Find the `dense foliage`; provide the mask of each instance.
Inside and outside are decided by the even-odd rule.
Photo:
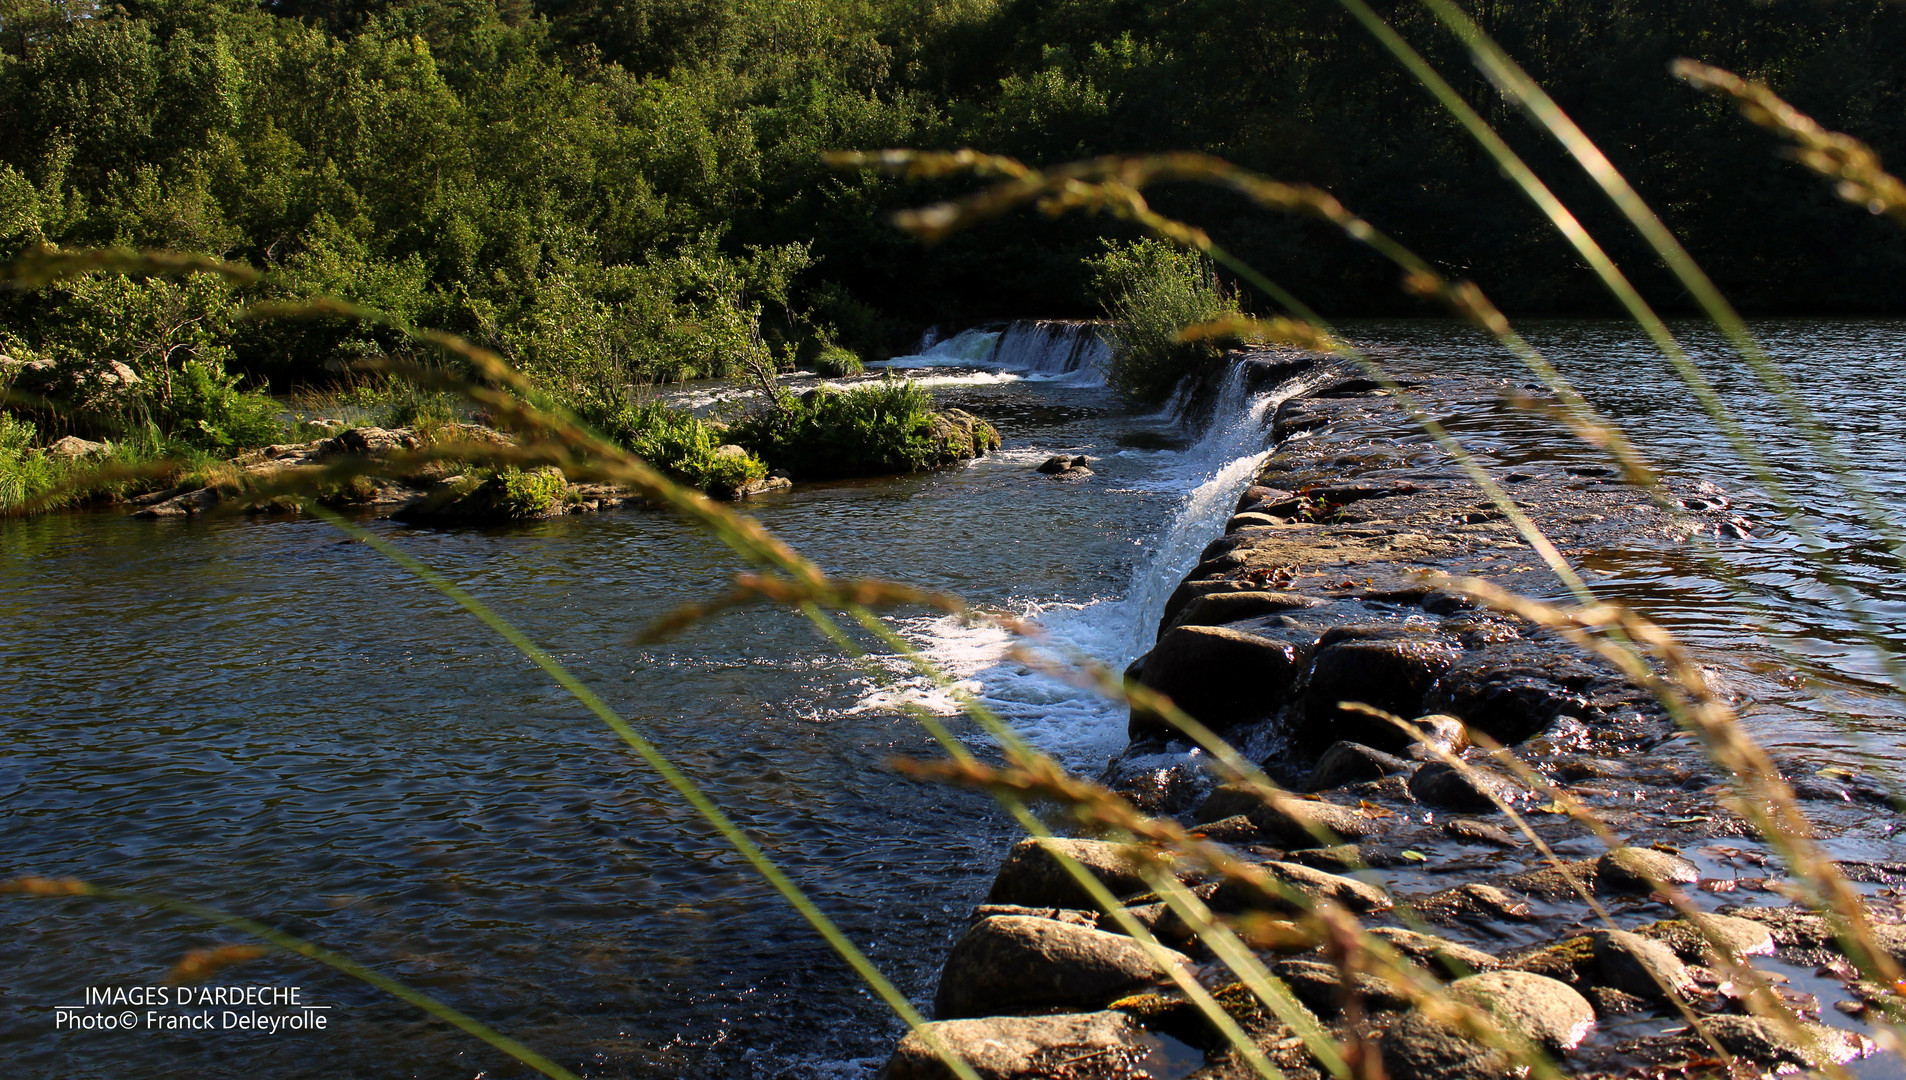
[[[735,441],[800,481],[920,471],[951,464],[997,444],[997,434],[982,422],[974,427],[964,415],[933,413],[931,395],[911,381],[880,380],[842,391],[824,386],[795,397],[787,396],[750,414],[732,430]]]
[[[623,400],[610,405],[591,397],[574,407],[578,414],[602,434],[680,482],[712,494],[730,494],[766,477],[768,467],[758,458],[725,442],[716,428],[686,410],[655,401],[638,402]]]
[[[333,381],[352,359],[402,349],[399,335],[338,320],[251,323],[232,319],[237,300],[326,292],[491,345],[551,384],[568,388],[732,372],[835,342],[864,354],[901,344],[928,323],[986,316],[1089,314],[1088,257],[1107,222],[1017,215],[925,251],[885,223],[886,210],[963,188],[830,172],[817,159],[826,148],[972,145],[1048,163],[1085,154],[1199,148],[1288,179],[1316,181],[1418,250],[1477,280],[1511,310],[1595,310],[1605,303],[1580,266],[1423,94],[1331,0],[1196,0],[1165,6],[1108,0],[134,0],[5,0],[0,24],[0,247],[121,244],[209,252],[273,271],[245,295],[205,283],[95,282],[0,298],[0,349],[19,359],[114,356],[147,377],[195,360],[209,373],[282,388]],[[1898,311],[1906,240],[1866,224],[1725,109],[1669,79],[1666,62],[1686,54],[1766,78],[1800,106],[1906,160],[1906,7],[1883,0],[1622,0],[1487,0],[1471,9],[1604,145],[1737,299],[1758,310]],[[1161,190],[1160,208],[1204,223],[1228,246],[1332,314],[1414,309],[1387,267],[1321,228],[1252,211],[1219,192]],[[1379,5],[1579,206],[1592,227],[1610,224],[1597,196],[1487,90],[1453,41],[1414,4]],[[1660,301],[1680,300],[1618,226],[1603,230]]]
[[[1238,312],[1237,306],[1222,288],[1210,260],[1164,241],[1148,239],[1127,245],[1109,245],[1102,254],[1088,261],[1092,286],[1110,323],[1108,332],[1113,353],[1106,373],[1108,384],[1131,400],[1154,403],[1163,401],[1184,378],[1209,376],[1222,365],[1222,350],[1211,339],[1181,341],[1182,329]]]

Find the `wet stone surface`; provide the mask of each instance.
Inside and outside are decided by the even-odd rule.
[[[1166,605],[1156,649],[1131,672],[1202,720],[1297,796],[1268,805],[1245,789],[1220,784],[1158,717],[1134,715],[1129,746],[1102,778],[1117,791],[1128,777],[1161,774],[1176,755],[1187,774],[1172,793],[1133,789],[1147,811],[1169,814],[1295,889],[1355,911],[1406,959],[1442,981],[1481,972],[1505,1019],[1551,1049],[1568,1075],[1593,1078],[1707,1076],[1714,1044],[1767,1071],[1862,1057],[1873,1049],[1860,1018],[1887,992],[1861,981],[1819,916],[1792,907],[1783,865],[1723,799],[1722,779],[1649,694],[1604,665],[1521,619],[1485,610],[1427,574],[1483,578],[1529,597],[1563,599],[1564,586],[1453,462],[1417,435],[1385,392],[1347,376],[1316,379],[1311,392],[1284,402],[1273,419],[1276,447],[1225,527]],[[1751,527],[1714,486],[1676,481],[1666,510],[1606,469],[1581,466],[1517,472],[1515,499],[1565,555],[1623,547],[1682,548],[1697,536],[1743,536]],[[1504,1076],[1507,1063],[1364,974],[1351,978],[1360,1009],[1345,1010],[1342,973],[1323,951],[1284,944],[1263,955],[1336,1038],[1369,1037],[1393,1079]],[[1906,923],[1895,887],[1906,883],[1906,852],[1891,839],[1901,826],[1872,781],[1842,764],[1780,761],[1815,828],[1860,887],[1883,947],[1906,958]],[[1264,1011],[1153,897],[1134,887],[1125,899],[1178,948],[1270,1059],[1293,1078],[1326,1075],[1294,1032]],[[1110,1005],[1209,1052],[1197,1080],[1254,1075],[1170,988],[1161,987]],[[1716,943],[1764,971],[1807,1028],[1780,1030],[1748,1015]],[[1215,911],[1290,919],[1289,904],[1190,876],[1185,883]],[[1426,380],[1411,391],[1441,409],[1473,408],[1503,396],[1499,383],[1450,377]],[[1626,845],[1613,853],[1556,798],[1561,794],[1595,813]],[[1471,743],[1505,744],[1542,781],[1532,786]],[[1728,915],[1691,925],[1658,889],[1674,888],[1696,909]],[[1715,1042],[1691,1033],[1663,986],[1680,994]],[[1359,702],[1414,722],[1415,733],[1343,703]],[[1612,933],[1592,911],[1590,897],[1618,927]]]

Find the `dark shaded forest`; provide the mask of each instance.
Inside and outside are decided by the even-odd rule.
[[[77,351],[188,352],[279,388],[320,383],[397,340],[345,322],[242,323],[239,301],[326,292],[488,343],[530,369],[599,371],[604,357],[638,381],[727,372],[742,353],[788,356],[835,341],[869,352],[901,346],[927,325],[1002,316],[1092,314],[1083,259],[1130,228],[1108,220],[1009,217],[927,250],[887,224],[888,211],[962,189],[831,171],[819,159],[829,148],[973,147],[1048,163],[1105,152],[1207,150],[1281,179],[1312,181],[1454,274],[1473,278],[1512,313],[1598,313],[1609,307],[1592,278],[1418,86],[1332,0],[485,0],[126,0],[6,0],[0,21],[0,243],[10,253],[33,243],[177,248],[247,262],[272,273],[241,296],[214,284],[87,280],[0,300],[0,347],[21,356]],[[1687,55],[1763,79],[1805,111],[1906,161],[1906,6],[1881,0],[1494,0],[1471,11],[1608,151],[1739,304],[1755,313],[1896,313],[1906,306],[1906,238],[1872,223],[1778,153],[1772,138],[1668,76],[1670,60]],[[1226,195],[1190,188],[1156,192],[1159,208],[1189,219],[1331,316],[1417,312],[1390,268],[1321,227],[1263,214]],[[1585,182],[1472,71],[1459,45],[1414,3],[1377,5],[1533,162],[1666,309],[1679,295]]]

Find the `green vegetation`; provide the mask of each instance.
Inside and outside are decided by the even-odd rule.
[[[1107,370],[1108,385],[1133,400],[1151,403],[1162,402],[1185,377],[1206,377],[1222,365],[1222,348],[1211,340],[1184,341],[1179,338],[1183,328],[1238,312],[1235,301],[1224,293],[1210,259],[1160,240],[1146,239],[1127,245],[1108,245],[1104,253],[1090,261],[1093,288],[1111,325],[1109,335],[1113,355]]]
[[[578,415],[619,446],[686,485],[714,495],[728,495],[766,477],[768,467],[755,456],[723,442],[715,428],[688,411],[653,401],[606,406],[591,398],[575,409]]]
[[[838,378],[862,373],[866,369],[860,357],[850,350],[837,345],[828,345],[820,350],[812,362],[813,371],[827,378]]]
[[[917,471],[952,464],[998,444],[998,434],[987,424],[957,410],[935,415],[928,391],[909,381],[886,380],[844,391],[821,387],[797,397],[787,396],[746,416],[732,431],[736,442],[799,480],[841,478]]]
[[[552,467],[544,467],[526,472],[513,467],[500,471],[493,480],[498,490],[494,501],[501,514],[512,519],[525,519],[548,516],[561,502],[567,487],[563,472]]]
[[[1023,314],[1088,315],[1097,223],[1025,216],[953,236],[928,256],[886,223],[889,210],[972,187],[964,178],[920,184],[830,171],[818,155],[839,148],[974,146],[1035,161],[1198,147],[1282,180],[1317,182],[1384,229],[1470,274],[1507,310],[1605,310],[1579,261],[1508,198],[1496,170],[1336,3],[1302,0],[1157,8],[1114,0],[719,0],[610,4],[603,0],[348,0],[334,4],[240,0],[15,0],[0,24],[0,256],[33,242],[198,251],[273,272],[241,295],[203,281],[84,280],[0,299],[0,352],[78,350],[187,345],[205,362],[281,390],[336,380],[349,360],[415,349],[395,330],[350,321],[236,322],[234,301],[330,294],[484,343],[554,386],[721,375],[827,336],[864,356],[902,346],[926,324]],[[1898,311],[1906,242],[1849,226],[1831,197],[1767,154],[1767,140],[1668,76],[1668,61],[1685,54],[1770,79],[1800,107],[1871,142],[1889,161],[1906,155],[1906,93],[1891,59],[1906,53],[1906,9],[1890,2],[1721,4],[1644,0],[1590,17],[1550,3],[1492,5],[1488,23],[1540,80],[1567,86],[1581,126],[1604,141],[1729,292],[1761,310]],[[1427,310],[1395,290],[1389,269],[1313,225],[1240,215],[1235,195],[1184,187],[1155,194],[1162,213],[1216,225],[1225,246],[1309,300],[1340,314]],[[1411,4],[1393,16],[1441,67],[1467,71],[1460,45]],[[127,333],[126,309],[176,336]],[[1643,289],[1683,303],[1666,279],[1644,274]],[[1638,249],[1609,229],[1620,258]]]

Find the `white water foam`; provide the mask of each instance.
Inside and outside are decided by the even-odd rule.
[[[909,370],[946,367],[972,367],[1038,381],[1059,381],[1079,385],[1104,385],[1103,367],[1112,354],[1095,323],[1060,321],[1018,321],[1001,328],[972,328],[941,341],[931,329],[922,339],[914,354],[872,363],[867,367]]]
[[[1123,596],[1079,604],[1029,602],[1017,614],[1042,626],[1050,643],[1041,650],[1054,659],[1089,657],[1118,671],[1149,648],[1166,600],[1228,515],[1269,451],[1269,419],[1277,406],[1303,388],[1297,381],[1261,394],[1250,391],[1248,371],[1241,365],[1232,369],[1212,409],[1212,420],[1196,443],[1181,453],[1161,455],[1157,472],[1145,482],[1149,489],[1187,492],[1163,527],[1148,540]],[[939,669],[1011,724],[1028,741],[1069,768],[1095,770],[1125,745],[1125,709],[1009,656],[1013,640],[1005,631],[947,617],[918,619],[902,627]],[[953,696],[918,679],[864,697],[858,708],[891,708],[904,699],[948,715],[959,710]]]

